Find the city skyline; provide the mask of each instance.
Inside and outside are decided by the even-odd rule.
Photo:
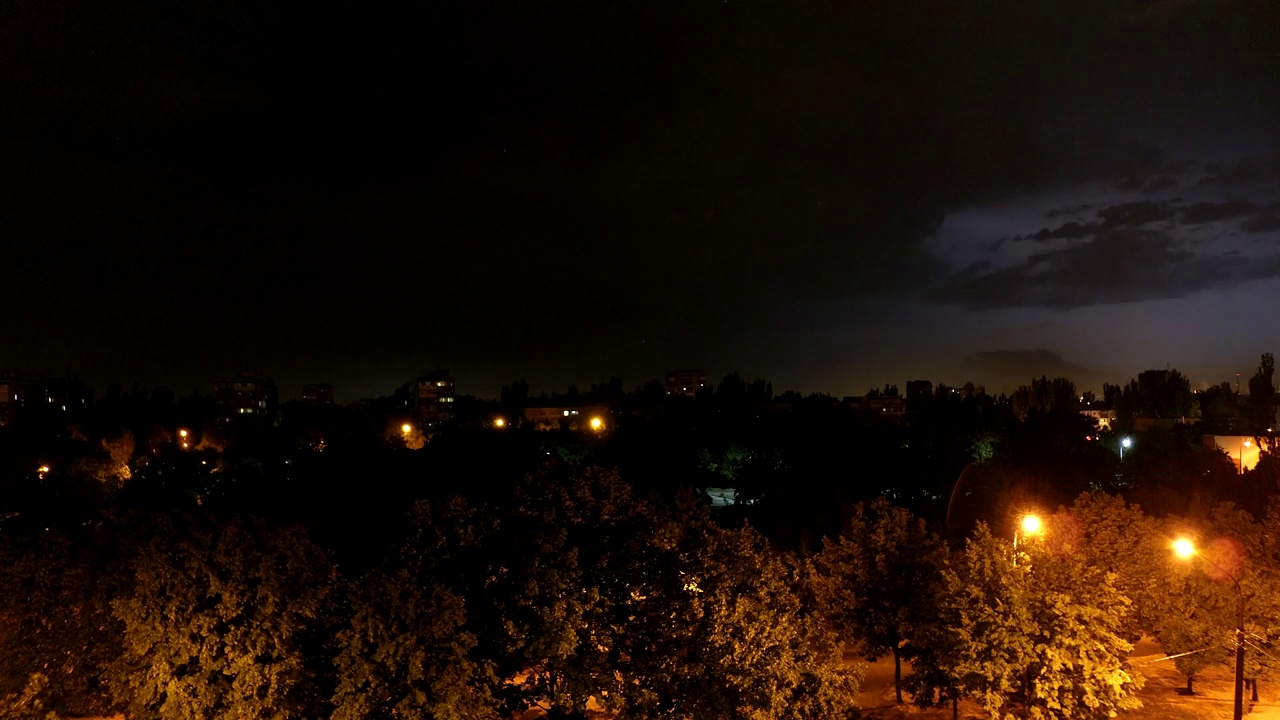
[[[353,393],[325,378],[310,378],[298,383],[285,383],[265,368],[246,369],[240,372],[219,374],[184,386],[176,386],[161,382],[149,382],[146,378],[112,379],[97,384],[75,371],[61,372],[0,368],[0,380],[42,379],[82,381],[94,398],[100,398],[113,384],[127,394],[133,386],[140,386],[150,390],[167,389],[180,398],[190,391],[205,395],[215,395],[217,386],[245,378],[268,381],[277,389],[281,402],[305,399],[307,390],[321,387],[338,404],[389,397],[420,380],[442,373],[453,382],[462,377],[460,396],[471,396],[481,400],[495,400],[515,382],[527,383],[530,399],[562,397],[574,387],[580,394],[614,379],[621,380],[624,392],[638,391],[649,381],[669,386],[663,377],[693,372],[706,374],[708,388],[714,390],[732,373],[748,383],[758,380],[769,383],[775,396],[792,391],[802,395],[823,394],[836,398],[861,396],[893,387],[905,396],[910,382],[927,381],[934,387],[962,388],[969,385],[992,396],[1008,395],[1040,378],[1061,378],[1074,382],[1079,393],[1092,392],[1101,399],[1104,383],[1122,387],[1145,371],[1176,370],[1188,379],[1193,393],[1226,383],[1243,395],[1248,395],[1248,382],[1257,370],[1258,354],[1250,370],[1214,381],[1199,380],[1176,366],[1135,370],[1127,376],[1104,377],[1093,386],[1081,382],[1079,378],[1062,372],[1035,372],[1013,378],[1011,386],[991,385],[971,377],[960,379],[908,376],[886,378],[851,387],[847,392],[837,388],[807,387],[783,383],[766,374],[745,373],[736,368],[723,371],[708,371],[704,368],[671,368],[646,377],[626,378],[615,374],[594,378],[576,378],[559,385],[540,385],[520,375],[501,382],[492,388],[479,389],[467,382],[467,375],[447,368],[429,368],[378,387],[367,381],[356,386],[372,388],[373,392]],[[1022,353],[1011,358],[991,358],[989,362],[1021,368]],[[1048,362],[1045,366],[1071,370],[1071,366]]]

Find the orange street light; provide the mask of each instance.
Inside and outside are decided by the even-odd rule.
[[[413,430],[412,426],[408,423],[404,423],[400,428],[402,433],[407,435]]]
[[[599,417],[593,417],[590,421],[590,427],[594,430],[599,431],[603,426],[603,420]]]
[[[1040,518],[1032,513],[1023,517],[1021,525],[1022,532],[1026,535],[1034,535],[1039,533],[1042,528],[1042,523]]]
[[[494,420],[494,426],[497,428],[503,428],[506,424],[503,418],[499,417]]]
[[[1197,553],[1193,542],[1186,538],[1180,538],[1174,541],[1172,547],[1176,555],[1181,559],[1188,559]]]
[[[187,438],[189,434],[188,430],[184,429],[180,429],[179,432],[179,436],[183,438]]]
[[[1233,720],[1243,720],[1243,689],[1245,622],[1245,607],[1243,594],[1238,578],[1199,553],[1193,542],[1185,537],[1176,539],[1172,546],[1176,556],[1181,559],[1188,560],[1194,556],[1198,556],[1207,563],[1232,580],[1238,598],[1237,613],[1233,710]]]
[[[1017,565],[1019,539],[1029,537],[1041,534],[1043,530],[1043,523],[1039,516],[1034,514],[1027,514],[1022,517],[1014,534],[1013,545],[1013,563],[1016,568]]]

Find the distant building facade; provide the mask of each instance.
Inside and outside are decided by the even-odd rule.
[[[46,416],[77,413],[85,410],[93,403],[93,391],[79,378],[56,377],[34,373],[0,372],[0,426],[11,425],[21,412]]]
[[[274,421],[278,410],[278,390],[274,382],[270,377],[256,373],[243,373],[239,376],[213,381],[213,394],[218,421],[223,422],[232,422],[239,419],[258,418]]]
[[[907,414],[905,399],[898,395],[870,394],[865,396],[847,396],[842,400],[843,404],[855,411],[883,417],[887,419],[898,420]]]
[[[603,429],[610,425],[608,408],[600,404],[590,406],[569,406],[525,408],[524,413],[524,421],[539,431]],[[592,419],[598,419],[600,427],[593,428]]]
[[[706,371],[697,369],[667,371],[665,385],[667,395],[695,397],[698,392],[709,385],[709,379]]]
[[[1110,430],[1115,420],[1115,410],[1087,407],[1079,411],[1080,414],[1094,421],[1099,430],[1106,431]]]
[[[400,393],[407,409],[416,421],[424,427],[431,427],[454,420],[456,395],[454,379],[447,370],[437,370],[411,381],[401,388]]]

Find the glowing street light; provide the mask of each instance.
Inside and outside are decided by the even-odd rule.
[[[1043,530],[1043,523],[1040,517],[1034,514],[1026,514],[1020,519],[1017,530],[1015,530],[1013,544],[1014,554],[1013,559],[1013,563],[1016,568],[1017,562],[1017,551],[1019,540],[1035,536],[1041,534]]]
[[[1123,461],[1124,454],[1124,450],[1128,448],[1132,445],[1132,439],[1126,436],[1120,440],[1120,460]]]
[[[1243,688],[1245,625],[1245,605],[1241,586],[1237,577],[1201,554],[1190,539],[1184,537],[1174,540],[1172,547],[1176,556],[1184,561],[1197,556],[1231,579],[1237,594],[1237,616],[1233,712],[1233,720],[1243,720]]]
[[[592,430],[599,431],[603,426],[603,420],[599,417],[592,417],[590,421],[590,426]]]
[[[50,466],[43,464],[37,468],[38,477],[42,480],[51,470]]]
[[[1248,447],[1252,447],[1252,442],[1246,439],[1242,441],[1241,448],[1239,455],[1239,474],[1243,475],[1243,459],[1244,449]]]
[[[186,438],[190,435],[189,434],[188,430],[184,429],[180,429],[179,432],[179,436],[182,438]]]
[[[1039,517],[1033,514],[1024,516],[1021,523],[1021,527],[1024,534],[1029,535],[1033,535],[1039,533],[1042,527],[1041,521]]]
[[[1195,555],[1196,549],[1193,542],[1186,538],[1180,538],[1175,540],[1172,547],[1176,555],[1181,559],[1188,559]]]
[[[503,428],[506,423],[503,418],[499,417],[494,420],[494,426],[497,428]]]
[[[409,423],[405,423],[400,427],[402,434],[407,435],[412,432],[413,426]]]

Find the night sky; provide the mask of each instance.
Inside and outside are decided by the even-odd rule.
[[[0,13],[0,368],[78,373],[101,389],[111,380],[187,388],[248,367],[274,374],[287,398],[308,381],[333,381],[340,399],[381,394],[433,367],[453,370],[460,392],[489,396],[515,377],[547,390],[620,376],[630,385],[683,366],[772,378],[775,387],[846,394],[919,377],[1004,391],[1038,374],[1064,374],[1093,389],[1171,363],[1200,385],[1252,374],[1260,353],[1280,350],[1280,4],[1270,0],[791,2],[315,2],[10,0]]]

